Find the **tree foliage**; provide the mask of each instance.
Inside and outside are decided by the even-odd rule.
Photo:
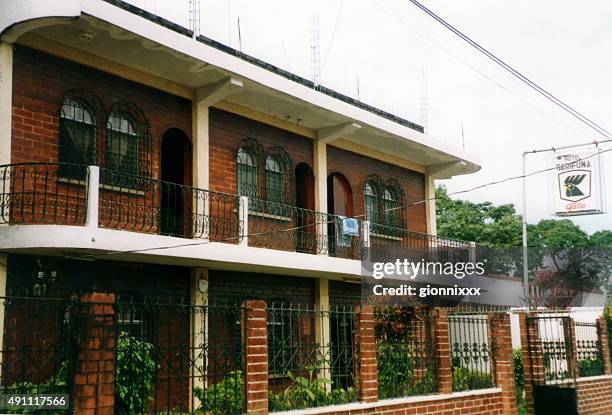
[[[546,219],[528,226],[529,268],[536,281],[544,290],[557,290],[556,295],[572,296],[567,292],[586,291],[598,289],[610,284],[610,275],[612,275],[612,230],[601,230],[589,235],[569,219],[556,220]],[[439,236],[477,242],[480,250],[476,256],[488,258],[487,272],[519,276],[522,272],[522,216],[517,213],[513,204],[495,205],[490,202],[475,203],[467,201],[451,199],[442,185],[436,189],[436,206],[438,230]],[[564,287],[560,292],[557,287]]]

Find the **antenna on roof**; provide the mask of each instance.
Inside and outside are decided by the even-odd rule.
[[[319,26],[319,17],[317,12],[312,12],[310,17],[311,55],[311,69],[312,81],[316,89],[320,84],[321,67],[320,62],[320,49]]]
[[[237,23],[238,33],[239,45],[239,49],[242,53],[242,39],[241,34],[240,19],[241,18],[237,17]]]
[[[196,39],[200,34],[200,0],[189,0],[189,27],[193,34],[193,38]]]
[[[426,134],[428,130],[429,105],[428,90],[428,70],[426,65],[422,65],[419,76],[420,103],[420,122],[423,128]]]

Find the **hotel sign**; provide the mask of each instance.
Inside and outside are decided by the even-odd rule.
[[[602,203],[603,197],[603,189],[599,155],[592,153],[578,153],[554,154],[553,159],[552,189],[553,213],[558,216],[568,216],[598,214],[603,213]]]

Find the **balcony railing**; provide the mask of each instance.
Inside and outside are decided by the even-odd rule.
[[[371,233],[368,223],[360,221],[358,236],[346,235],[343,231],[343,217],[282,204],[121,173],[98,167],[56,163],[29,163],[0,166],[0,224],[54,224],[91,226],[135,232],[205,240],[285,251],[323,255],[360,260],[368,248],[373,260],[380,261],[394,257],[446,261],[468,260],[473,248],[470,243],[442,238],[400,229],[386,229],[374,226]]]

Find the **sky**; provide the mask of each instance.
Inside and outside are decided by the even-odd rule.
[[[424,123],[431,136],[480,156],[482,169],[477,173],[439,182],[451,192],[463,190],[492,181],[521,174],[523,151],[590,142],[603,138],[534,92],[453,35],[407,0],[311,0],[307,2],[294,0],[201,0],[200,25],[202,34],[309,79],[313,77],[312,45],[317,43],[321,84],[418,123]],[[423,4],[535,82],[610,131],[612,127],[612,3],[606,0],[579,2],[574,0],[422,0]],[[549,193],[551,179],[544,174],[527,179],[527,220],[531,223],[553,216]],[[459,197],[475,202],[512,203],[522,212],[521,180],[464,193]],[[189,27],[188,0],[132,0],[128,2]],[[612,228],[612,213],[572,218],[587,232]],[[607,183],[606,205],[612,210],[612,155],[611,151],[602,156]],[[549,167],[550,152],[527,156],[527,172]],[[313,42],[314,23],[318,19],[318,42]],[[612,143],[600,144],[600,149],[612,148]],[[427,106],[422,105],[422,97],[426,97]]]

